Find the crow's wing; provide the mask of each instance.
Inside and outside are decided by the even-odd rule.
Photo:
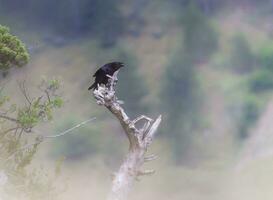
[[[102,83],[106,84],[104,83],[108,81],[104,79],[107,79],[106,73],[101,69],[99,69],[95,74],[95,82],[101,84]]]
[[[98,72],[102,69],[98,69],[93,76],[94,77],[95,77],[100,73]]]

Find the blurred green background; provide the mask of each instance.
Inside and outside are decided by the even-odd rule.
[[[92,75],[99,66],[111,61],[122,61],[127,66],[119,72],[118,97],[125,102],[124,107],[132,118],[144,114],[154,118],[159,114],[163,114],[163,123],[151,150],[161,158],[148,165],[156,169],[156,174],[137,183],[131,199],[210,200],[216,199],[231,200],[273,200],[273,125],[272,121],[273,109],[273,0],[171,0],[167,1],[123,0],[0,0],[0,24],[6,26],[25,43],[30,53],[30,62],[26,66],[3,71],[0,82],[11,97],[20,101],[22,95],[18,90],[17,80],[26,80],[31,94],[37,93],[35,88],[42,76],[53,77],[60,77],[62,81],[62,93],[65,103],[52,122],[40,125],[39,130],[49,134],[64,130],[92,116],[97,116],[96,122],[89,124],[70,135],[43,144],[36,159],[37,164],[41,163],[49,168],[60,157],[65,156],[63,176],[69,179],[65,181],[68,186],[66,191],[60,194],[60,199],[74,199],[82,196],[82,199],[104,199],[110,186],[110,173],[117,169],[127,151],[127,141],[117,120],[104,108],[97,105],[92,95],[87,89],[93,80]]]

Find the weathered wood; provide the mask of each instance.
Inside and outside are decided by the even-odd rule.
[[[118,70],[111,78],[110,76],[109,83],[105,86],[100,84],[96,90],[93,93],[99,105],[104,105],[119,121],[129,141],[129,151],[125,159],[119,169],[117,173],[114,174],[111,190],[107,200],[126,200],[132,187],[135,180],[140,176],[153,174],[155,170],[148,170],[142,171],[141,168],[144,162],[155,160],[156,156],[145,157],[145,153],[152,142],[155,134],[160,124],[162,119],[161,115],[154,121],[150,118],[143,115],[133,120],[130,119],[122,107],[121,103],[115,95],[115,89],[114,89],[118,79],[117,78]],[[136,128],[135,124],[141,120],[144,120],[145,122],[142,128],[138,129]]]

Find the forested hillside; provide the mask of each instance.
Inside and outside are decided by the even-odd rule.
[[[252,0],[171,0],[167,1],[123,0],[61,0],[57,1],[17,0],[0,0],[0,24],[9,27],[9,32],[19,38],[27,46],[18,48],[23,53],[16,57],[12,49],[0,29],[0,46],[1,96],[9,95],[10,101],[19,106],[24,106],[27,102],[18,87],[18,82],[24,81],[31,96],[38,96],[40,91],[36,86],[43,80],[60,80],[60,91],[63,103],[62,107],[53,113],[53,119],[37,125],[37,131],[52,134],[65,130],[88,118],[95,116],[97,120],[76,130],[68,136],[48,141],[39,145],[38,151],[33,160],[33,167],[41,164],[50,171],[54,171],[55,162],[63,158],[61,173],[61,180],[56,180],[56,184],[67,185],[65,192],[59,191],[56,199],[75,199],[82,195],[84,199],[104,199],[110,184],[109,174],[119,166],[127,149],[127,144],[120,126],[106,110],[96,104],[92,95],[87,89],[93,81],[92,75],[97,68],[108,62],[119,61],[125,63],[125,67],[119,73],[117,92],[118,97],[125,102],[124,107],[132,118],[145,113],[153,118],[160,114],[164,115],[162,125],[152,150],[161,157],[150,165],[158,171],[154,176],[141,180],[132,194],[132,199],[202,199],[247,200],[271,199],[273,195],[269,186],[272,185],[272,134],[273,126],[271,125],[273,84],[273,2],[269,0],[256,1]],[[4,52],[6,61],[2,56]]]

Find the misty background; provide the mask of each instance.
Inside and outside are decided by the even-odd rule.
[[[53,121],[39,126],[37,130],[48,134],[60,132],[92,116],[96,116],[97,120],[77,130],[71,134],[42,144],[34,162],[50,171],[57,159],[64,158],[62,169],[62,180],[56,185],[65,186],[64,191],[60,191],[56,199],[104,199],[111,184],[110,174],[117,170],[128,148],[127,140],[117,120],[103,107],[97,105],[92,95],[87,89],[93,80],[92,76],[96,69],[107,62],[120,61],[126,63],[120,72],[117,88],[119,98],[125,102],[124,106],[130,117],[134,118],[142,114],[153,117],[163,114],[163,122],[150,152],[158,155],[159,159],[144,167],[156,169],[156,174],[137,182],[132,195],[132,199],[209,200],[217,199],[230,200],[271,200],[273,196],[273,121],[273,0],[171,0],[167,1],[123,0],[0,0],[0,24],[6,26],[25,43],[30,55],[30,63],[22,68],[12,68],[6,75],[1,77],[0,82],[5,88],[6,93],[20,103],[24,104],[22,96],[18,88],[17,80],[25,80],[31,95],[35,95],[37,91],[36,86],[42,77],[59,77],[62,83],[62,95],[65,101],[64,107],[56,112]]]

